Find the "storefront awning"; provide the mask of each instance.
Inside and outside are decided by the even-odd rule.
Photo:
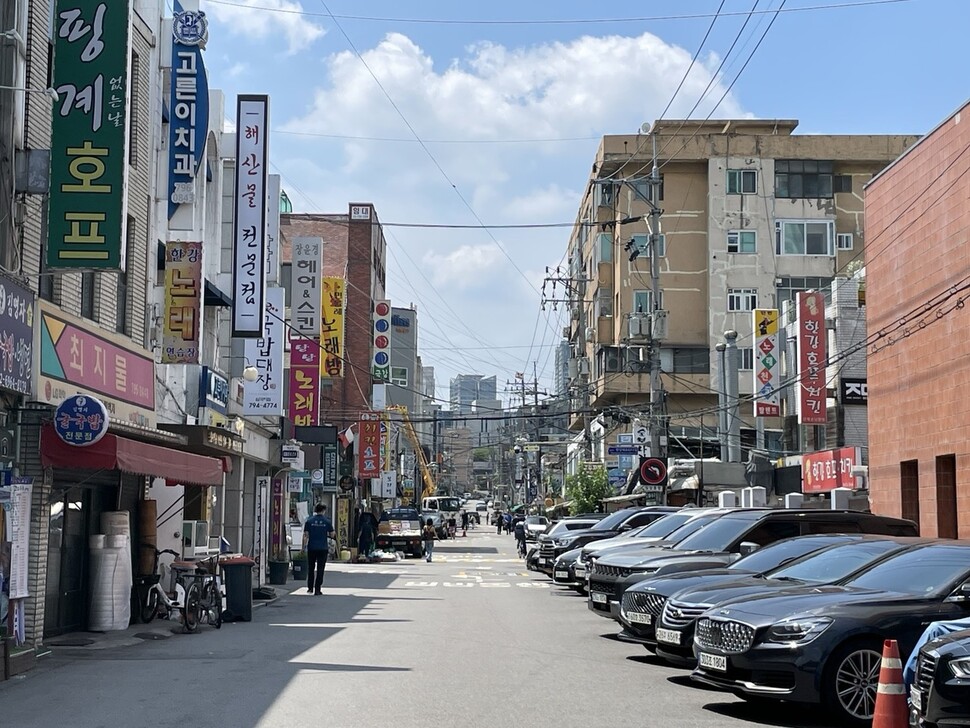
[[[222,459],[192,454],[107,433],[98,443],[84,447],[73,446],[62,441],[54,431],[52,425],[44,425],[41,431],[41,462],[44,467],[75,468],[94,470],[118,470],[124,472],[162,478],[186,484],[199,485],[223,485],[224,464]]]

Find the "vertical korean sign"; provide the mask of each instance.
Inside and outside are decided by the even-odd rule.
[[[291,321],[294,334],[310,339],[319,339],[321,329],[321,266],[322,238],[299,237],[293,239],[292,245],[291,276]]]
[[[183,10],[179,0],[174,1],[171,73],[169,144],[168,217],[172,218],[181,204],[193,204],[196,200],[196,179],[204,153],[208,132],[209,111],[207,78],[202,52],[207,40],[207,21],[204,12]]]
[[[246,366],[254,366],[257,370],[257,378],[254,382],[244,381],[243,415],[279,416],[283,414],[283,389],[284,328],[283,324],[284,308],[284,288],[270,288],[267,292],[267,298],[264,316],[265,335],[258,339],[249,339],[245,341],[245,351]]]
[[[253,551],[255,559],[258,582],[260,586],[264,583],[267,558],[267,532],[269,508],[270,476],[256,476],[255,483],[254,546]]]
[[[759,417],[780,417],[780,388],[778,336],[778,311],[774,309],[754,309],[753,316],[755,339],[754,358],[755,358],[753,391],[757,394],[754,400],[754,416]]]
[[[326,353],[321,363],[321,376],[334,377],[341,377],[343,372],[344,340],[344,318],[345,284],[344,279],[336,277],[324,277],[322,284],[322,299],[321,303],[322,317],[320,332],[320,342]]]
[[[47,261],[49,268],[123,269],[126,211],[126,182],[128,163],[128,84],[130,9],[128,1],[58,0],[54,20],[54,64],[52,83],[60,98],[53,103]]]
[[[373,325],[372,374],[375,381],[390,381],[390,350],[391,308],[390,301],[381,300],[375,302]]]
[[[266,262],[266,190],[267,140],[269,109],[269,100],[267,95],[239,95],[237,99],[236,163],[235,172],[233,231],[233,282],[232,337],[256,339],[262,337],[266,294],[265,266]]]
[[[199,362],[200,344],[199,327],[201,312],[202,290],[202,242],[171,241],[165,245],[165,303],[161,363],[174,363],[195,364]]]
[[[316,341],[302,337],[292,337],[290,343],[290,363],[288,417],[297,426],[314,426],[318,425],[320,386],[319,372],[321,356],[319,345]]]
[[[380,416],[376,413],[362,413],[358,428],[359,432],[357,437],[358,467],[358,476],[361,480],[381,477],[381,423]]]
[[[827,422],[826,399],[827,395],[825,373],[827,344],[824,311],[824,295],[820,292],[798,292],[798,376],[799,392],[797,400],[798,423],[809,425],[823,425]]]

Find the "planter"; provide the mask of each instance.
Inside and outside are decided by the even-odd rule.
[[[305,559],[298,559],[294,558],[292,562],[292,568],[293,578],[296,580],[300,580],[305,581],[308,573],[308,561]]]
[[[289,566],[289,561],[269,561],[269,583],[272,585],[284,585],[288,582]]]

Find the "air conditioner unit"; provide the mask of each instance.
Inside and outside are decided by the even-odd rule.
[[[617,373],[623,371],[623,353],[618,347],[604,347],[600,350],[600,354],[603,371],[609,373]]]
[[[570,359],[567,364],[567,374],[570,379],[575,379],[579,374],[579,360],[574,359]]]
[[[578,368],[579,375],[584,376],[589,375],[589,361],[587,357],[583,357],[576,360]]]

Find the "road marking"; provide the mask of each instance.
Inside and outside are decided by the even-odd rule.
[[[484,582],[479,585],[483,588],[510,588],[512,584],[505,582],[500,582],[486,583]]]
[[[406,587],[436,587],[439,582],[435,581],[428,582],[426,581],[408,581],[403,585]]]
[[[547,589],[551,587],[548,583],[538,582],[517,582],[516,586],[520,587],[529,588],[536,588]]]
[[[442,586],[446,587],[455,588],[474,588],[477,584],[463,582],[459,583],[447,582],[443,582]]]

